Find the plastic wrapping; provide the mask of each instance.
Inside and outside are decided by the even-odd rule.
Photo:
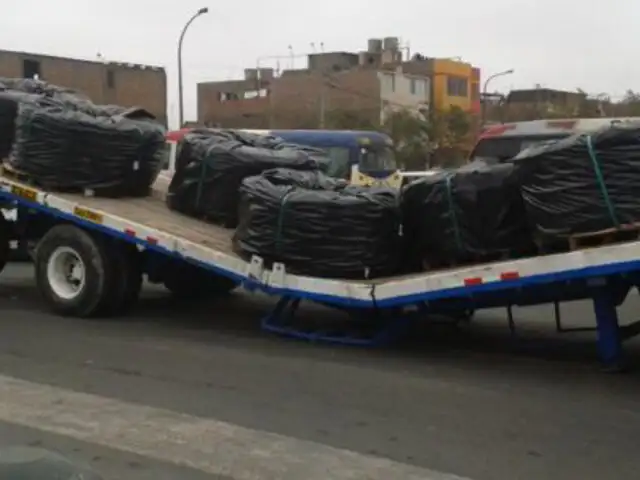
[[[482,162],[475,162],[455,170],[438,172],[411,183],[403,189],[402,202],[404,233],[408,267],[412,269],[440,266],[520,255],[530,252],[533,247],[520,192],[517,172],[512,164],[488,165]]]
[[[16,121],[16,138],[8,163],[13,170],[28,177],[37,184],[50,190],[68,190],[91,189],[95,195],[108,196],[142,196],[147,195],[160,170],[164,145],[164,129],[158,124],[122,118],[96,117],[77,111],[56,107],[45,107],[21,103]]]
[[[397,190],[351,186],[344,181],[331,178],[318,171],[307,172],[284,169],[276,169],[244,180],[241,188],[240,221],[233,238],[234,250],[248,260],[253,255],[260,255],[267,263],[282,262],[288,271],[320,277],[341,278],[372,278],[397,273],[399,266],[401,218]]]
[[[555,142],[523,150],[513,161],[522,177],[522,193],[529,216],[539,235],[552,239],[573,234],[593,232],[624,225],[640,222],[640,123],[619,123],[589,134],[580,134]]]
[[[116,120],[123,118],[144,121],[152,121],[156,118],[147,111],[138,107],[129,108],[111,105],[95,105],[85,96],[75,91],[37,80],[29,79],[14,79],[0,78],[0,159],[4,159],[9,155],[15,138],[16,118],[20,104],[25,103],[42,107],[56,106],[82,112],[94,116],[101,116],[110,117]]]
[[[287,144],[276,138],[231,130],[219,130],[197,129],[187,135],[179,142],[176,163],[176,170],[169,187],[167,202],[169,208],[191,216],[208,220],[232,228],[236,226],[238,219],[239,188],[245,178],[257,175],[269,169],[283,167],[301,170],[312,170],[325,169],[330,161],[321,150]]]
[[[34,94],[26,93],[19,91],[6,90],[0,91],[0,159],[6,158],[9,154],[13,145],[16,127],[15,123],[18,112],[19,104],[24,102],[33,104],[41,100],[41,96]]]
[[[11,90],[51,97],[60,95],[70,97],[74,97],[75,99],[90,103],[89,97],[75,90],[69,88],[63,87],[40,80],[25,78],[12,78],[0,77],[0,90]]]

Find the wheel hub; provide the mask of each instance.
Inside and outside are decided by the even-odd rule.
[[[58,247],[51,255],[47,264],[47,275],[50,287],[57,296],[70,301],[80,294],[84,287],[86,279],[85,265],[78,252],[69,247]]]

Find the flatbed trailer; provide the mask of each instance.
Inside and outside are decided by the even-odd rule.
[[[0,175],[0,202],[18,211],[17,222],[0,221],[0,247],[11,240],[30,244],[35,265],[37,286],[54,311],[65,315],[88,316],[125,314],[139,294],[143,273],[152,282],[163,283],[175,293],[225,293],[238,286],[280,297],[276,307],[261,323],[267,331],[309,339],[364,345],[385,342],[397,335],[409,323],[432,314],[444,314],[457,318],[481,308],[507,307],[509,328],[515,328],[511,307],[551,303],[555,305],[557,330],[562,331],[559,303],[563,301],[593,299],[600,358],[607,368],[616,369],[623,365],[622,341],[639,333],[640,322],[622,326],[618,324],[617,308],[640,282],[640,241],[636,241],[523,259],[488,263],[372,280],[351,280],[316,278],[287,272],[286,265],[277,263],[268,268],[259,256],[247,261],[234,253],[231,246],[233,231],[170,211],[160,197],[112,199],[73,194],[48,192],[17,180],[4,173]],[[338,308],[350,314],[356,321],[371,327],[356,337],[319,331],[301,331],[292,320],[300,301],[312,301]],[[6,262],[3,246],[0,250],[0,271]]]

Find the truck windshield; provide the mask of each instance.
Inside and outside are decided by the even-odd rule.
[[[359,168],[361,172],[372,171],[396,171],[398,168],[395,154],[393,148],[387,145],[371,145],[361,149],[361,158],[359,164]]]
[[[488,137],[480,139],[476,145],[470,156],[470,160],[481,159],[491,162],[491,161],[499,163],[513,158],[526,148],[535,145],[553,140],[558,140],[567,137],[571,133],[550,135],[495,137]]]

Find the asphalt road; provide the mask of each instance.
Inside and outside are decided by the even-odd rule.
[[[518,340],[509,339],[504,312],[489,311],[461,330],[442,327],[426,328],[396,347],[373,351],[303,344],[266,335],[258,330],[258,319],[273,302],[269,299],[239,293],[215,303],[187,307],[175,304],[161,289],[148,289],[137,311],[125,320],[83,321],[50,316],[36,293],[27,265],[10,266],[0,277],[0,446],[16,444],[43,446],[89,464],[107,479],[203,479],[299,478],[445,479],[444,473],[472,480],[636,479],[638,463],[635,443],[640,429],[640,374],[606,375],[599,372],[593,334],[556,335],[549,306],[517,310]],[[562,308],[568,325],[594,325],[590,304],[576,303]],[[631,321],[639,305],[636,294],[622,307],[622,320]],[[640,345],[633,341],[627,346],[632,360],[640,366]],[[333,313],[313,306],[303,314],[319,319]]]

